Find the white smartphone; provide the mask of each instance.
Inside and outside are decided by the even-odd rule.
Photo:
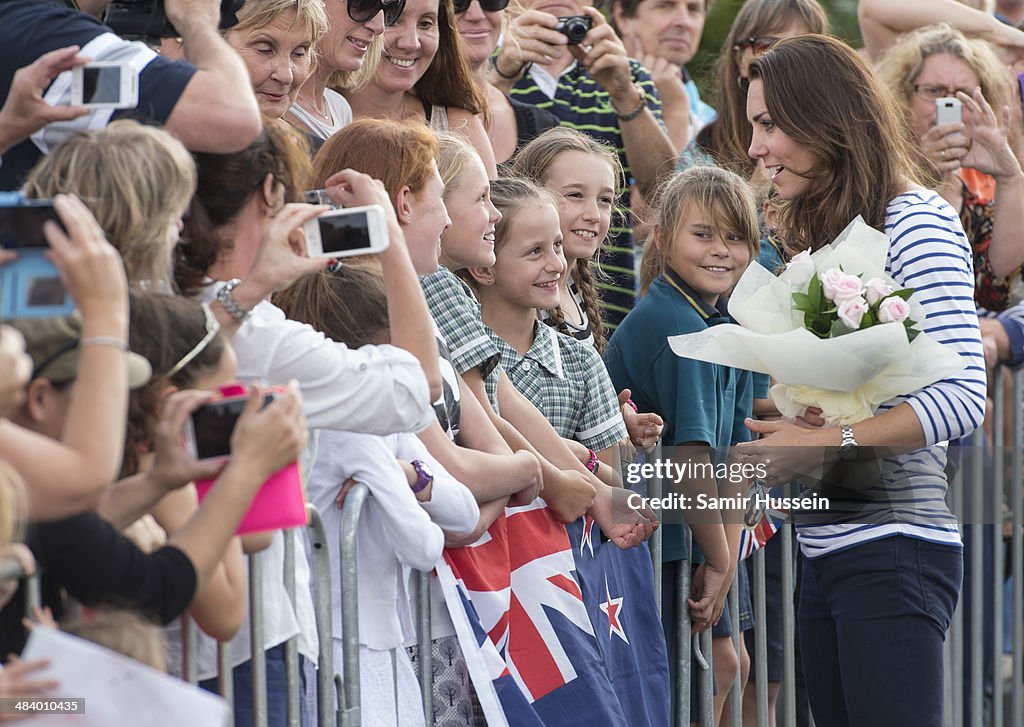
[[[962,122],[962,103],[959,99],[952,97],[940,98],[936,100],[936,125],[942,125]]]
[[[248,395],[226,397],[213,401],[195,410],[185,422],[185,446],[194,458],[202,462],[226,461],[231,455],[230,440],[237,422],[248,402]],[[276,398],[276,392],[267,392],[264,397],[264,408]]]
[[[79,105],[99,109],[124,109],[137,107],[138,101],[138,74],[128,62],[111,61],[90,63],[84,66],[79,66],[72,69],[71,105]]]
[[[377,204],[359,207],[330,210],[307,222],[304,227],[306,239],[307,252],[310,257],[329,257],[336,258],[378,253],[387,248],[390,243],[383,208]]]

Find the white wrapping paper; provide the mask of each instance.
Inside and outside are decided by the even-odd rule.
[[[964,369],[964,361],[958,354],[921,333],[910,343],[902,323],[884,323],[834,338],[821,339],[803,328],[804,314],[793,307],[793,292],[807,292],[808,270],[792,266],[777,277],[755,262],[751,264],[738,282],[729,302],[729,312],[741,325],[721,324],[695,334],[669,337],[669,344],[677,356],[769,374],[778,382],[771,388],[771,399],[787,419],[799,416],[810,406],[820,407],[828,424],[851,424],[871,417],[880,404],[896,396],[909,394]],[[837,239],[810,256],[819,275],[833,266],[866,279],[880,277],[896,289],[900,287],[884,272],[889,243],[888,237],[856,218]],[[912,320],[923,321],[924,312],[913,295],[910,300]]]

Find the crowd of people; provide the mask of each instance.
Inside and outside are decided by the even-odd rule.
[[[943,643],[962,590],[963,542],[946,498],[954,462],[947,446],[983,427],[992,368],[1024,365],[1024,72],[1024,1],[1002,0],[995,9],[955,0],[860,0],[861,50],[831,36],[829,17],[817,0],[745,0],[701,92],[690,72],[711,0],[438,0],[246,0],[225,28],[218,0],[165,0],[174,36],[145,42],[121,37],[103,21],[108,0],[6,0],[0,4],[0,184],[13,206],[51,202],[55,218],[43,223],[48,259],[76,310],[72,315],[8,319],[0,330],[0,556],[40,575],[43,610],[30,614],[14,582],[0,583],[0,697],[38,698],[60,693],[45,663],[18,659],[34,628],[59,627],[181,676],[181,619],[192,618],[201,631],[192,662],[201,687],[217,693],[231,667],[234,725],[253,724],[253,671],[266,675],[268,725],[287,723],[287,642],[299,651],[300,724],[314,725],[315,667],[322,649],[344,664],[340,529],[352,486],[370,490],[357,532],[359,676],[363,725],[425,724],[416,661],[434,660],[434,723],[482,724],[510,698],[483,678],[458,595],[431,576],[432,641],[417,647],[415,573],[445,567],[458,572],[466,604],[543,723],[669,724],[686,719],[675,700],[683,624],[712,634],[715,725],[728,723],[730,688],[743,691],[743,724],[756,724],[751,662],[752,614],[748,565],[739,558],[743,512],[728,509],[681,517],[635,505],[624,469],[661,450],[675,463],[756,463],[769,486],[784,485],[841,459],[877,463],[847,477],[828,509],[797,520],[799,649],[810,709],[818,725],[943,725]],[[785,421],[771,400],[767,375],[676,356],[666,339],[729,322],[728,295],[752,263],[778,274],[795,255],[828,245],[858,215],[889,238],[885,273],[917,294],[922,332],[963,359],[963,371],[884,403],[867,420],[832,428],[815,409]],[[241,530],[261,486],[298,462],[304,494],[329,530],[330,583],[313,578],[304,529]],[[328,211],[375,206],[387,247],[371,256],[309,256],[304,229]],[[127,109],[73,104],[75,70],[94,62],[116,63],[137,79],[137,101]],[[198,416],[230,392],[244,392],[227,457],[209,458],[183,445]],[[782,678],[780,551],[768,542],[769,704]],[[744,495],[748,487],[694,467],[677,490],[692,498]],[[536,687],[537,669],[611,693],[589,703],[581,686],[561,712],[547,711],[557,686]],[[250,643],[247,561],[260,560],[263,644]],[[564,621],[590,636],[587,668],[562,652]],[[331,643],[318,640],[312,597],[330,593]],[[662,528],[661,604],[646,541]],[[21,246],[5,232],[0,265],[15,264]],[[961,119],[939,123],[936,105],[954,98]],[[740,609],[726,605],[734,583]]]

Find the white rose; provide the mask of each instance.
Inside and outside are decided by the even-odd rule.
[[[901,298],[893,296],[883,300],[879,306],[879,321],[883,323],[894,322],[902,322],[908,319],[910,315],[910,307],[908,303]]]
[[[873,305],[887,296],[891,295],[894,292],[891,286],[887,284],[880,278],[875,277],[868,280],[865,285],[866,299],[869,305]]]
[[[858,330],[864,315],[868,309],[867,301],[862,297],[858,296],[841,303],[838,308],[838,317],[846,326],[852,330]]]
[[[805,250],[794,256],[786,266],[786,270],[790,284],[796,287],[801,287],[807,284],[816,272],[815,266],[809,251]]]
[[[842,274],[833,284],[834,290],[833,300],[838,304],[857,298],[863,299],[864,290],[864,284],[858,276]]]

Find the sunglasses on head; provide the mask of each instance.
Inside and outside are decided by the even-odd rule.
[[[733,46],[738,50],[742,50],[746,48],[750,48],[756,54],[762,53],[780,40],[780,38],[773,36],[753,36],[741,39]]]
[[[509,5],[509,0],[479,0],[480,5],[482,10],[486,12],[496,12],[504,10]],[[459,14],[466,12],[470,7],[472,0],[454,0],[454,13]]]
[[[346,0],[348,16],[356,23],[366,23],[383,10],[385,25],[390,26],[395,24],[399,19],[404,9],[406,0]]]

